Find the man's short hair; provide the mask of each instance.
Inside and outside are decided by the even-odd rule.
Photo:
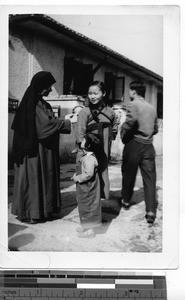
[[[134,81],[130,83],[129,87],[131,90],[135,90],[137,94],[138,95],[144,97],[145,97],[146,87],[142,81]]]

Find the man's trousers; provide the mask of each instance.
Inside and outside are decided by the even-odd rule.
[[[146,212],[152,212],[156,213],[156,208],[157,204],[156,197],[156,173],[155,156],[155,152],[153,144],[143,144],[133,140],[132,140],[125,144],[123,153],[122,168],[122,192],[123,202],[130,203],[131,198],[133,194],[133,190],[138,169],[139,166],[142,177],[144,188],[144,193],[146,209]]]

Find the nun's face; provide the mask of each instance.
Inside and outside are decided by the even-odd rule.
[[[49,89],[44,89],[41,93],[41,95],[46,97],[46,95],[47,97],[52,90],[52,87],[47,88]]]

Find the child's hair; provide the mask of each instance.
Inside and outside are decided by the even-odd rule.
[[[107,92],[106,91],[105,84],[101,81],[93,81],[89,86],[89,87],[94,86],[98,86],[102,92],[103,94]]]
[[[144,97],[145,97],[146,87],[143,82],[139,81],[135,81],[131,82],[129,86],[131,90],[135,90],[137,94],[138,95]]]
[[[108,162],[107,157],[104,151],[103,141],[100,135],[93,133],[87,133],[85,137],[86,140],[85,147],[88,151],[92,151],[96,157],[98,162],[98,172],[102,172],[107,168]]]
[[[97,134],[93,133],[86,133],[85,138],[86,139],[85,148],[89,150],[94,152],[96,156],[96,154],[100,149],[103,149],[103,142],[101,136]]]

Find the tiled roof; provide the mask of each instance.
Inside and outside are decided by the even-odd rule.
[[[73,40],[77,42],[86,47],[89,47],[95,51],[97,51],[102,54],[111,58],[127,66],[131,73],[133,73],[133,70],[137,70],[141,75],[141,73],[145,76],[150,80],[156,81],[158,84],[162,85],[163,77],[144,67],[138,64],[119,53],[80,33],[55,20],[47,15],[41,14],[23,14],[21,15],[18,14],[14,15],[10,15],[10,24],[24,25],[25,26],[37,30],[44,30],[44,27],[53,30],[53,37],[58,37],[62,35],[66,36],[66,42],[69,42],[69,39]],[[34,26],[35,22],[37,23],[37,26]]]

